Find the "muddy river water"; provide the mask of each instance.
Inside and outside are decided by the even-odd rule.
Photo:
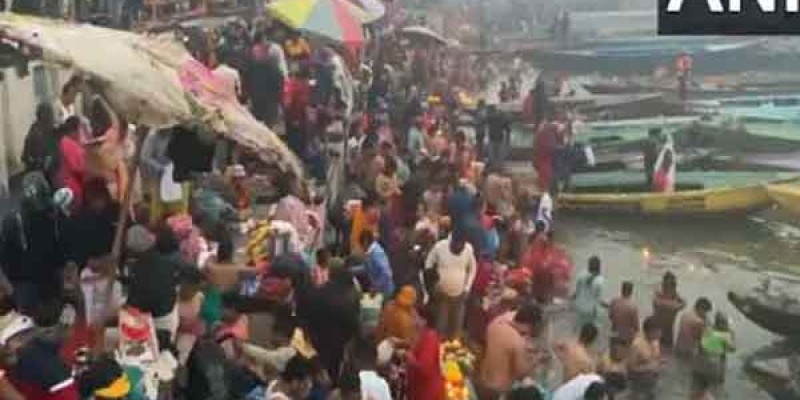
[[[635,297],[639,305],[642,318],[651,314],[652,295],[665,271],[670,270],[678,276],[679,291],[690,307],[699,296],[706,296],[712,301],[714,308],[729,315],[736,335],[738,350],[728,361],[727,381],[716,398],[735,399],[784,399],[782,395],[769,394],[758,386],[743,369],[743,359],[749,354],[779,338],[750,322],[727,301],[727,290],[745,289],[758,284],[761,272],[767,270],[800,273],[800,224],[790,216],[772,211],[755,216],[715,221],[624,219],[609,217],[558,216],[557,237],[573,257],[577,271],[582,271],[591,255],[598,255],[602,260],[606,279],[605,296],[608,300],[617,295],[622,281],[631,280],[635,285]],[[660,382],[659,399],[688,399],[688,383],[685,370],[671,364],[664,373]]]

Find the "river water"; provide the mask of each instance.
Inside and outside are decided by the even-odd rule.
[[[651,314],[652,296],[666,270],[676,273],[679,283],[679,291],[690,307],[699,296],[706,296],[713,302],[715,311],[722,311],[729,315],[736,335],[738,350],[728,361],[728,371],[725,387],[717,394],[717,398],[741,400],[773,398],[760,388],[746,375],[742,367],[744,356],[779,338],[751,323],[727,301],[727,290],[748,288],[759,283],[759,273],[766,270],[800,271],[800,224],[792,224],[792,217],[771,211],[761,215],[716,221],[624,219],[613,217],[587,217],[557,216],[557,239],[570,253],[576,265],[576,272],[583,270],[589,258],[595,254],[603,260],[603,270],[606,277],[605,296],[608,300],[617,295],[622,281],[631,280],[635,285],[635,297],[639,305],[642,318]],[[685,370],[672,365],[662,375],[658,399],[688,399],[688,385]]]

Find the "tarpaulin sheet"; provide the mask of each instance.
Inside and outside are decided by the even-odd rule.
[[[44,61],[60,64],[74,69],[101,83],[103,93],[114,109],[123,113],[130,122],[160,128],[183,124],[199,124],[225,136],[256,153],[265,161],[277,164],[285,171],[302,176],[300,165],[296,157],[272,131],[253,117],[246,108],[224,91],[224,85],[203,65],[192,57],[185,48],[170,35],[151,36],[93,26],[19,15],[11,13],[0,13],[0,35],[40,50]]]

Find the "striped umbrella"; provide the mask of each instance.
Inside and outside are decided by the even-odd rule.
[[[271,15],[291,28],[316,36],[342,43],[352,48],[361,46],[364,41],[362,24],[369,19],[362,10],[347,0],[278,0],[267,4],[267,10]]]

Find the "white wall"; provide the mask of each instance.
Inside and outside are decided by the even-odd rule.
[[[53,102],[60,91],[60,83],[66,81],[70,71],[45,66],[39,62],[30,62],[29,67],[29,74],[24,77],[19,77],[15,68],[8,68],[2,69],[3,79],[0,83],[0,130],[2,137],[0,144],[0,194],[7,194],[9,176],[21,172],[22,168],[20,158],[27,132],[35,117],[35,110],[38,104],[43,101]],[[38,91],[35,86],[40,86]]]

